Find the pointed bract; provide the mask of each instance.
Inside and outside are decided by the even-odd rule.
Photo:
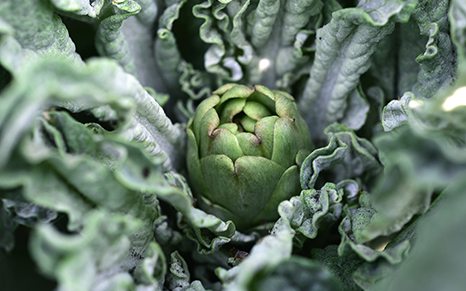
[[[201,102],[193,118],[188,125],[189,148],[187,161],[189,174],[201,208],[225,220],[232,220],[238,229],[247,229],[263,223],[274,221],[278,217],[277,208],[280,202],[298,194],[301,189],[300,185],[298,165],[312,149],[309,131],[305,122],[298,113],[294,98],[285,92],[273,91],[261,85],[256,85],[251,89],[243,85],[226,84],[215,91],[212,96]]]

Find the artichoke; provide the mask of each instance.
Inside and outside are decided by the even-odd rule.
[[[310,133],[305,121],[298,113],[294,98],[286,92],[273,91],[263,86],[256,85],[251,89],[243,85],[226,84],[214,92],[211,96],[200,103],[194,115],[190,120],[187,127],[188,141],[187,163],[190,180],[200,207],[224,220],[232,220],[238,229],[246,229],[260,224],[264,222],[275,221],[278,216],[277,207],[280,202],[300,193],[299,166],[312,148]]]

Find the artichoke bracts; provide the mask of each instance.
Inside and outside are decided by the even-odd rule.
[[[273,91],[263,86],[256,85],[251,89],[243,85],[226,84],[215,91],[212,96],[200,103],[193,118],[189,121],[187,131],[189,140],[187,162],[190,179],[200,207],[224,220],[232,220],[239,229],[252,227],[263,222],[275,221],[278,216],[277,207],[280,202],[300,193],[299,166],[312,149],[311,137],[306,123],[298,113],[294,98],[286,92]]]

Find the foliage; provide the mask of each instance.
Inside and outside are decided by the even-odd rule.
[[[466,4],[459,0],[375,0],[371,1],[269,0],[41,0],[19,1],[3,0],[0,4],[0,249],[0,290],[19,290],[29,281],[36,290],[51,284],[58,290],[347,290],[460,290],[464,284],[464,220],[466,160]],[[299,128],[312,138],[303,153],[298,135],[281,139],[291,145],[276,154],[292,160],[296,183],[280,187],[280,195],[266,208],[270,215],[256,219],[249,211],[224,215],[200,202],[206,190],[198,185],[186,159],[192,155],[192,130],[189,121],[217,89],[233,83],[285,96],[294,113],[302,115]],[[206,167],[210,181],[216,183],[212,196],[238,190],[218,177],[226,174]],[[246,199],[275,186],[283,171],[276,178],[265,177],[271,183],[247,189]],[[270,171],[262,169],[252,171],[251,178]],[[232,213],[237,208],[225,204]]]

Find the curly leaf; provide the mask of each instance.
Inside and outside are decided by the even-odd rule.
[[[349,252],[353,252],[368,262],[373,262],[379,258],[383,258],[391,264],[399,263],[406,254],[409,249],[410,245],[408,241],[404,241],[397,245],[382,251],[375,250],[370,247],[363,244],[362,243],[364,239],[364,232],[369,224],[370,224],[374,215],[375,211],[367,202],[369,199],[367,193],[363,193],[359,199],[360,203],[359,207],[351,207],[345,206],[343,210],[343,215],[344,217],[339,226],[338,229],[343,238],[338,248],[338,255],[343,256],[348,255]]]
[[[53,0],[49,1],[58,9],[62,11],[70,12],[77,15],[86,15],[92,18],[98,17],[96,16],[99,15],[100,11],[104,4],[105,0],[97,0],[91,3],[91,2],[84,0]]]
[[[155,41],[154,55],[158,67],[162,69],[164,73],[162,75],[163,79],[169,84],[166,85],[170,88],[175,88],[178,84],[177,80],[179,75],[178,68],[183,60],[177,47],[175,36],[173,32],[173,24],[179,17],[181,7],[185,4],[186,1],[178,1],[165,9],[159,20],[159,24],[157,32],[158,36]]]
[[[376,52],[371,57],[371,66],[367,73],[373,78],[378,86],[382,88],[387,100],[397,99],[407,91],[411,91],[413,86],[417,81],[417,76],[420,69],[419,64],[415,62],[416,57],[424,52],[427,38],[420,36],[420,31],[416,22],[411,17],[408,22],[395,26],[394,32],[379,42]]]
[[[297,1],[293,0],[281,1],[262,0],[258,1],[225,1],[215,2],[211,0],[194,6],[193,12],[196,17],[204,19],[204,22],[200,29],[201,40],[210,45],[205,55],[205,67],[208,72],[216,75],[220,84],[230,81],[238,81],[249,85],[259,83],[271,87],[279,87],[283,90],[290,90],[291,86],[302,76],[306,74],[311,62],[309,54],[311,50],[307,46],[312,46],[313,37],[307,37],[312,33],[307,30],[309,25],[313,29],[320,25],[319,14],[323,6],[322,1]],[[306,38],[311,42],[303,49]]]
[[[219,268],[215,271],[217,275],[224,283],[225,290],[250,290],[250,286],[254,283],[255,279],[263,272],[269,272],[284,261],[290,258],[292,249],[292,241],[294,234],[294,232],[286,220],[279,219],[272,230],[271,234],[261,239],[251,250],[250,254],[243,260],[241,264],[227,271],[223,269]]]
[[[463,174],[457,178],[447,189],[443,200],[434,211],[420,220],[417,226],[416,242],[406,259],[394,273],[388,276],[374,287],[383,290],[397,290],[400,286],[400,282],[403,282],[403,288],[407,288],[411,290],[435,290],[439,288],[445,288],[453,290],[461,289],[465,281],[463,272],[464,268],[464,254],[458,251],[466,242],[465,233],[462,231],[465,217],[463,209],[466,196],[464,195],[465,183],[465,178]]]
[[[278,210],[281,218],[287,220],[295,231],[301,233],[308,238],[312,239],[316,237],[320,228],[324,228],[336,222],[340,219],[341,213],[343,195],[344,191],[333,183],[328,183],[320,190],[313,189],[309,190],[303,190],[300,196],[293,197],[289,201],[285,201],[281,203]]]
[[[14,222],[20,224],[32,227],[39,223],[47,223],[53,220],[57,217],[57,213],[54,211],[34,204],[29,202],[9,200],[10,199],[3,199],[3,206],[6,211],[10,213],[10,215]],[[20,197],[20,201],[25,198]]]
[[[36,56],[49,57],[57,57],[62,58],[77,64],[82,62],[80,56],[75,53],[75,46],[69,36],[65,26],[58,15],[54,13],[53,8],[48,2],[40,1],[31,1],[18,3],[15,1],[5,0],[0,5],[0,23],[2,23],[0,31],[0,63],[15,76],[23,67],[27,66],[34,60]]]
[[[36,262],[46,274],[56,277],[62,287],[68,290],[99,290],[105,286],[111,286],[115,288],[120,285],[134,285],[128,271],[133,266],[126,264],[125,260],[131,255],[130,251],[131,243],[130,236],[137,234],[139,221],[127,216],[107,213],[101,210],[95,210],[86,217],[83,230],[77,235],[67,235],[60,233],[51,226],[45,224],[38,227],[33,234],[31,244],[32,254]]]
[[[398,100],[394,100],[384,107],[383,111],[382,120],[382,124],[384,131],[388,132],[397,128],[404,124],[408,124],[409,108],[409,103],[415,96],[411,92],[407,92]]]
[[[413,12],[412,17],[417,23],[422,34],[429,37],[424,53],[416,58],[416,62],[420,64],[420,70],[418,74],[418,80],[412,89],[416,96],[424,98],[429,98],[441,88],[451,85],[455,79],[456,75],[456,68],[457,56],[456,51],[449,36],[450,32],[450,26],[448,20],[448,12],[449,0],[443,0],[441,1],[421,1]]]
[[[166,271],[166,260],[162,249],[156,242],[152,242],[147,249],[146,257],[142,260],[141,264],[136,267],[134,271],[134,276],[138,283],[140,283],[146,286],[153,286],[159,288],[162,286],[165,279]]]
[[[113,10],[112,15],[108,16],[101,20],[96,33],[96,42],[95,44],[97,49],[101,55],[107,56],[118,61],[118,62],[124,69],[127,73],[135,74],[135,65],[127,43],[120,30],[123,21],[139,12],[141,8],[137,3],[132,0],[127,0],[125,1],[112,1],[112,3],[115,7],[109,7],[108,10]]]
[[[59,16],[54,13],[53,7],[50,3],[42,1],[31,1],[19,3],[15,1],[5,0],[0,5],[0,19],[9,24],[12,28],[16,32],[14,36],[21,45],[22,49],[28,49],[34,51],[42,56],[61,56],[73,61],[80,61],[80,57],[75,52],[75,45],[69,37],[65,26],[62,22]]]
[[[111,39],[100,39],[99,42],[108,50],[113,49],[106,55],[115,57],[119,63],[125,62],[125,68],[131,66],[133,67],[131,72],[138,78],[142,85],[154,88],[158,91],[168,93],[166,88],[162,79],[153,77],[162,75],[162,71],[157,67],[154,55],[154,41],[153,34],[154,28],[158,14],[162,9],[161,1],[143,0],[137,0],[137,3],[140,7],[140,11],[132,17],[134,13],[130,11],[118,11],[114,13],[129,13],[126,19],[116,19],[116,14],[110,17],[115,17],[115,19],[110,20],[117,25],[116,20],[121,21],[121,26],[116,30],[112,30],[106,31],[102,29],[101,32],[106,34],[101,37],[112,34],[116,37],[112,42]],[[119,44],[117,40],[121,41]]]
[[[341,120],[344,116],[350,94],[358,85],[360,76],[370,68],[370,57],[376,50],[376,46],[378,42],[393,31],[394,25],[390,18],[402,12],[405,8],[409,10],[409,5],[400,1],[398,3],[377,1],[379,2],[366,7],[363,1],[360,8],[343,9],[334,13],[331,22],[317,31],[316,42],[316,53],[314,62],[310,73],[311,75],[307,83],[298,107],[304,116],[311,130],[311,136],[317,141],[322,140],[322,133],[325,127],[334,122]]]
[[[125,73],[113,62],[105,59],[91,61],[84,67],[72,65],[65,61],[46,59],[38,59],[24,72],[15,84],[4,94],[5,106],[0,111],[0,117],[2,136],[9,136],[7,140],[1,138],[0,165],[35,115],[39,113],[41,106],[52,104],[60,105],[74,112],[78,112],[95,108],[105,103],[121,125],[117,132],[128,139],[140,141],[153,156],[171,156],[172,160],[166,159],[166,169],[170,169],[174,166],[178,167],[182,157],[184,131],[178,126],[173,125],[161,108],[133,76]],[[26,119],[20,116],[25,112],[30,112]],[[42,75],[44,79],[37,79],[35,75]],[[36,88],[43,88],[43,90],[36,90]],[[131,114],[136,110],[135,116]]]
[[[183,222],[179,221],[179,225],[185,232],[188,238],[197,243],[199,253],[209,254],[218,251],[221,246],[231,241],[232,237],[236,234],[234,224],[230,221],[225,223],[214,215],[208,214],[201,210],[193,207],[192,203],[193,197],[185,179],[181,176],[169,172],[166,176],[169,183],[182,191],[161,194],[160,191],[158,195],[161,199],[171,203],[178,211],[183,214]]]
[[[419,135],[405,126],[392,133],[382,135],[374,141],[380,152],[380,157],[385,167],[385,175],[380,180],[372,194],[373,204],[378,212],[365,231],[364,236],[366,241],[381,235],[388,235],[400,230],[415,215],[424,213],[429,207],[434,190],[440,190],[447,186],[453,179],[465,171],[463,164],[445,159],[438,141]]]
[[[324,133],[328,136],[329,144],[325,147],[314,150],[304,161],[301,167],[301,185],[303,189],[313,189],[321,172],[325,170],[330,170],[332,175],[329,181],[337,182],[359,176],[366,176],[367,180],[375,175],[380,169],[380,165],[376,158],[376,150],[370,142],[364,139],[357,137],[353,131],[346,126],[334,124],[329,126]]]
[[[187,266],[186,262],[180,254],[176,251],[171,254],[171,258],[169,272],[167,277],[167,281],[169,290],[180,291],[185,291],[183,290],[192,291],[205,291],[204,287],[203,287],[201,282],[196,280],[190,283],[190,273]]]

